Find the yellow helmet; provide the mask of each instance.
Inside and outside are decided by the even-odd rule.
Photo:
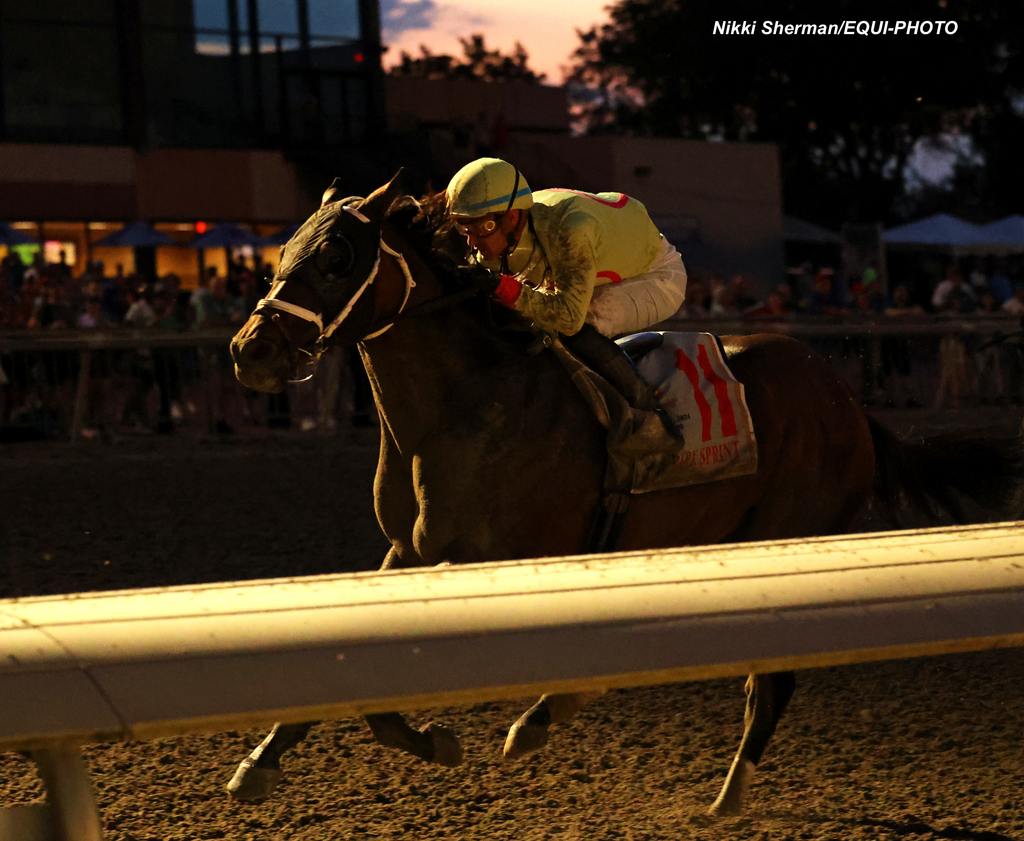
[[[493,213],[503,213],[513,209],[527,209],[533,205],[532,191],[526,180],[515,166],[503,160],[495,158],[480,158],[465,165],[453,176],[446,190],[448,211],[454,217],[474,218]]]

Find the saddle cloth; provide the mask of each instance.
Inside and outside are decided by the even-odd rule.
[[[664,333],[659,347],[652,349],[636,364],[642,376],[659,391],[661,403],[682,433],[683,440],[670,434],[659,413],[632,408],[619,391],[555,339],[551,347],[577,389],[607,432],[608,461],[604,483],[607,505],[622,505],[622,497],[704,483],[755,473],[758,461],[756,440],[742,385],[731,375],[716,337],[706,333]]]
[[[649,459],[639,458],[632,493],[703,483],[755,473],[758,465],[757,443],[751,417],[746,403],[744,386],[735,379],[727,365],[718,338],[709,333],[664,332],[662,344],[650,351],[635,364],[643,379],[655,388],[659,402],[682,435],[683,445],[676,448],[671,461],[658,454]]]

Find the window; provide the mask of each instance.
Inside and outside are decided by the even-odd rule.
[[[311,41],[316,42],[320,39],[358,39],[360,35],[360,27],[357,0],[308,0],[309,29]]]
[[[193,24],[195,31],[195,49],[197,53],[209,55],[226,55],[230,50],[228,4],[231,0],[193,0]],[[245,0],[240,5],[245,6]]]
[[[293,0],[258,0],[259,28],[261,35],[286,35],[297,36],[299,32],[298,4]]]

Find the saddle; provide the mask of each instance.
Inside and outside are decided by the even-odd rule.
[[[604,479],[603,516],[598,516],[600,534],[591,536],[588,551],[606,551],[616,523],[627,508],[630,496],[708,482],[757,472],[757,445],[743,387],[729,371],[720,339],[708,333],[643,332],[613,341],[590,329],[552,340],[551,348],[607,435],[608,457]]]

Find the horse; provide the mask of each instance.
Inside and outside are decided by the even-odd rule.
[[[380,451],[373,492],[377,519],[390,544],[381,568],[576,554],[585,551],[593,513],[600,503],[607,450],[604,431],[552,353],[537,350],[530,333],[497,329],[487,298],[459,281],[457,236],[445,233],[441,204],[404,197],[398,176],[366,197],[342,197],[338,178],[324,193],[322,203],[286,244],[270,290],[230,343],[237,379],[248,388],[274,393],[312,370],[326,346],[358,344],[380,418]],[[744,386],[757,437],[760,460],[755,474],[633,497],[619,526],[615,549],[628,550],[846,533],[873,499],[891,507],[905,495],[923,510],[931,498],[956,509],[960,495],[1007,495],[1018,480],[1006,448],[975,441],[972,448],[907,444],[866,416],[846,385],[824,360],[794,338],[767,334],[720,337],[732,371]],[[796,687],[794,674],[751,674],[745,684],[745,728],[710,815],[740,815],[756,768]],[[305,736],[311,724],[278,725],[240,765],[227,788],[240,800],[263,800],[279,781],[281,755]],[[435,723],[416,731],[398,713],[365,716],[376,740],[430,762],[456,766],[463,758],[453,731]],[[547,743],[552,726],[567,721],[592,695],[546,694],[511,726],[503,750],[507,758],[523,756]]]

